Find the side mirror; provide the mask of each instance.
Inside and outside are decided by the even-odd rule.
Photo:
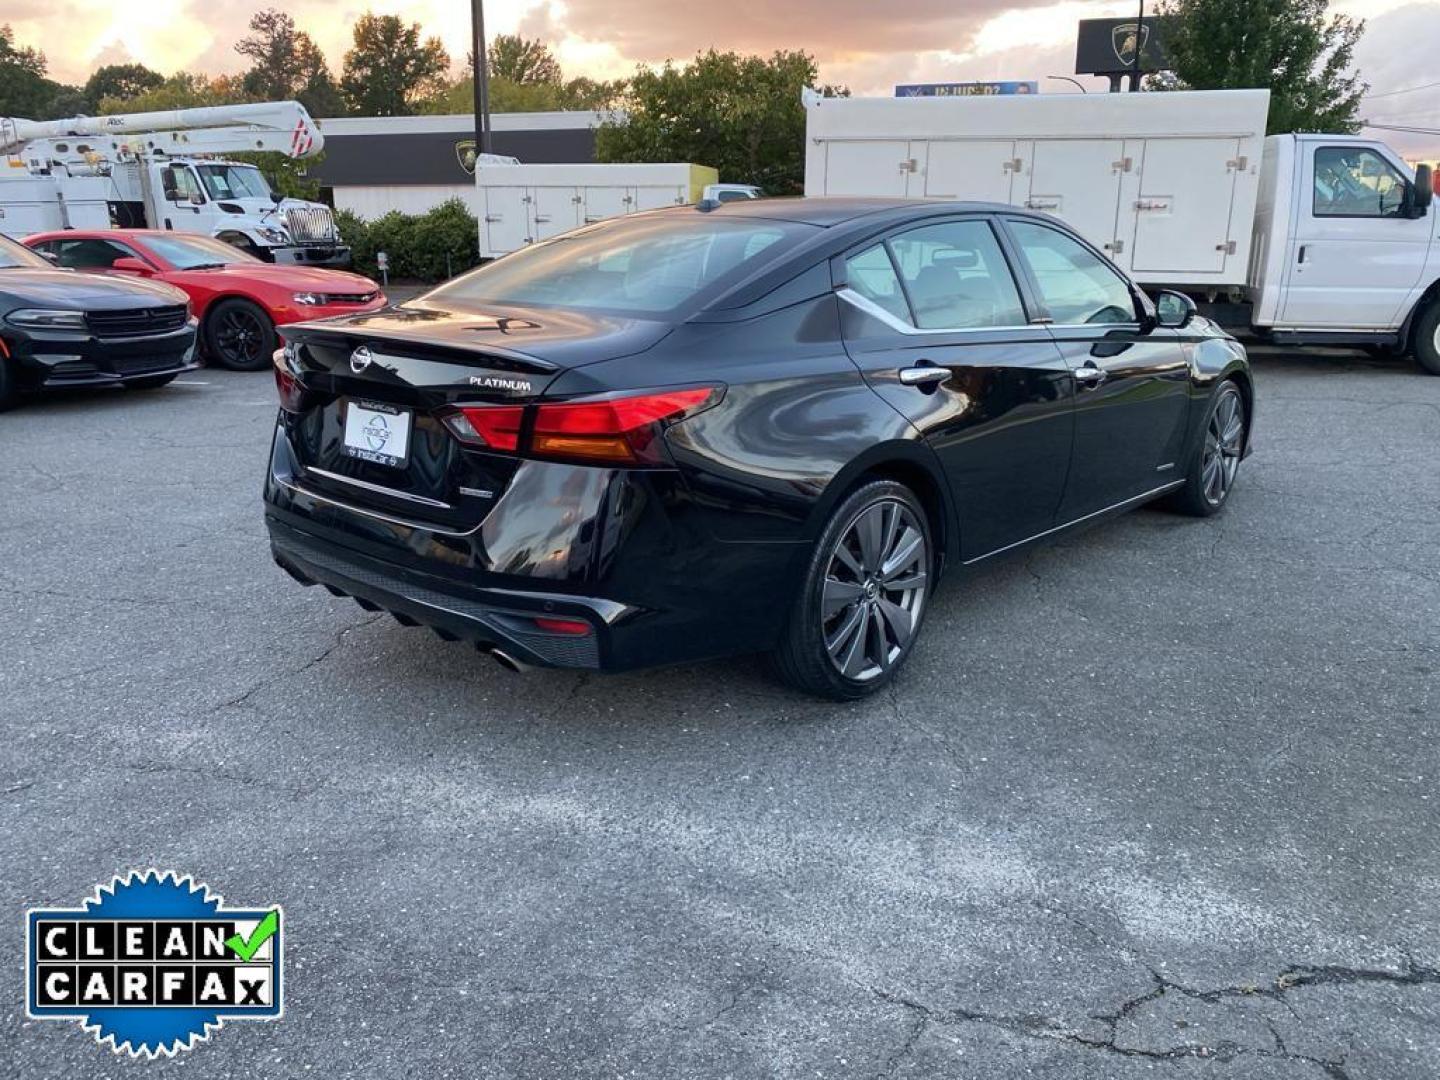
[[[198,206],[205,204],[205,199],[203,194],[197,191],[191,193],[188,200],[191,205]]]
[[[279,190],[272,190],[271,195],[272,201],[276,207],[279,207],[283,201],[285,197]]]
[[[120,256],[115,259],[109,268],[113,272],[145,276],[150,276],[153,272],[152,268],[142,260],[133,256]]]
[[[1170,290],[1165,290],[1158,293],[1155,298],[1157,325],[1163,328],[1182,329],[1190,323],[1198,312],[1197,305],[1188,295]]]
[[[52,265],[59,266],[59,258],[57,253],[53,251],[40,249],[32,249],[34,253],[39,255]]]
[[[1431,166],[1427,164],[1418,164],[1415,169],[1414,182],[1407,186],[1405,194],[1406,216],[1413,218],[1419,218],[1425,216],[1434,198],[1434,179]]]

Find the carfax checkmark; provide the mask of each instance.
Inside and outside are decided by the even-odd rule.
[[[249,961],[265,942],[274,935],[278,927],[278,912],[272,909],[255,928],[247,939],[235,934],[226,939],[225,944],[243,961]]]

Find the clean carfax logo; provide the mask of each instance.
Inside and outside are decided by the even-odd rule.
[[[227,1019],[277,1019],[282,1013],[282,912],[278,905],[247,909],[224,907],[222,899],[186,876],[150,870],[116,878],[75,909],[30,909],[26,916],[27,1014],[36,1019],[75,1019],[100,1042],[133,1056],[171,1055],[205,1039]]]

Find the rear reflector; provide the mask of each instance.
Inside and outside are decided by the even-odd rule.
[[[546,632],[575,636],[588,635],[591,631],[590,624],[582,620],[577,620],[543,617],[536,617],[532,620],[537,628]]]

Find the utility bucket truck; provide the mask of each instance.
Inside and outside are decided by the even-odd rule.
[[[15,237],[61,228],[144,227],[202,234],[226,241],[271,262],[312,266],[348,266],[351,253],[340,241],[330,209],[320,204],[278,195],[255,165],[224,158],[229,153],[271,151],[299,160],[317,155],[324,145],[320,131],[301,104],[288,101],[41,121],[0,117],[0,232]]]
[[[1184,291],[1208,315],[1231,330],[1279,343],[1365,345],[1409,350],[1429,372],[1440,375],[1440,216],[1429,212],[1434,181],[1427,165],[1412,169],[1385,143],[1352,135],[1266,135],[1268,90],[931,98],[826,98],[807,90],[806,195],[856,195],[986,201],[1046,211],[1062,218],[1142,285]]]

